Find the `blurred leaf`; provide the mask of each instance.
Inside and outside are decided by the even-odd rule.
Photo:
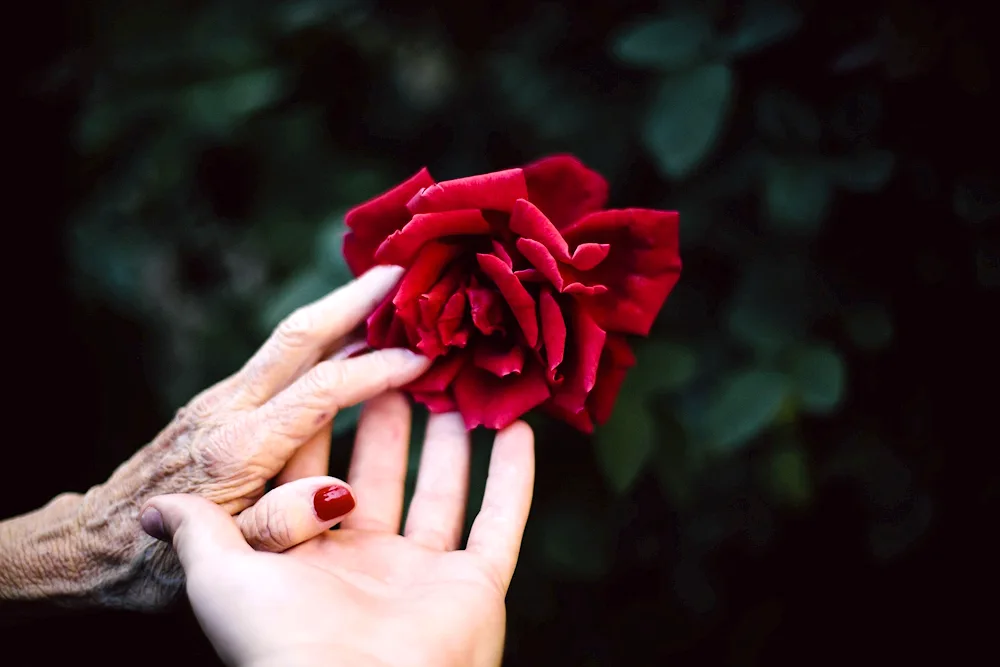
[[[627,382],[636,388],[639,393],[646,394],[655,391],[673,391],[681,388],[694,378],[697,368],[697,359],[691,349],[683,345],[660,339],[646,339],[635,344],[637,363],[630,371]]]
[[[814,305],[814,296],[805,270],[794,262],[759,258],[749,263],[745,269],[730,303],[727,327],[735,338],[763,351],[774,352],[789,342],[798,339],[804,332],[811,313],[809,308]]]
[[[845,323],[847,332],[853,343],[863,350],[877,350],[885,348],[891,340],[893,335],[893,326],[886,308],[881,304],[863,304],[848,311]]]
[[[728,452],[743,446],[768,427],[778,414],[788,391],[788,382],[782,374],[768,371],[748,370],[736,373],[727,379],[714,395],[706,413],[704,426],[709,443],[719,451]]]
[[[282,320],[298,308],[324,296],[337,286],[326,276],[313,269],[304,271],[285,285],[270,299],[268,304],[261,311],[261,325],[262,329],[269,331],[279,324]]]
[[[643,471],[654,449],[655,429],[652,418],[641,396],[626,395],[626,400],[619,400],[608,422],[597,429],[594,438],[598,463],[613,490],[620,494],[626,494]]]
[[[183,110],[191,122],[203,128],[215,131],[226,132],[246,117],[280,100],[286,92],[286,77],[280,69],[268,68],[242,74],[232,77],[191,86],[182,97]]]
[[[798,350],[794,357],[791,374],[795,389],[804,410],[809,413],[825,415],[834,411],[842,400],[845,387],[845,365],[839,353],[827,345],[814,344]]]
[[[580,507],[563,502],[558,502],[542,508],[536,521],[542,541],[542,551],[547,563],[561,574],[592,580],[600,579],[610,569],[612,554],[607,532],[608,524],[597,519]]]
[[[358,13],[364,11],[367,3],[363,0],[293,0],[277,3],[273,17],[274,24],[284,31],[293,32],[327,24],[336,17],[352,12]]]
[[[868,88],[854,91],[844,96],[835,106],[830,123],[830,127],[835,135],[853,145],[863,145],[867,142],[868,138],[878,127],[882,117],[882,109],[883,105],[880,90]]]
[[[757,126],[762,135],[769,140],[782,145],[797,147],[813,147],[817,145],[821,137],[822,126],[815,111],[792,93],[786,90],[768,90],[758,96],[755,107]]]
[[[765,196],[764,201],[767,211],[767,218],[770,225],[778,230],[800,234],[813,234],[818,231],[826,217],[833,197],[833,188],[825,172],[817,166],[773,159],[768,165],[765,174]]]
[[[807,453],[799,443],[786,443],[775,448],[770,457],[770,488],[780,501],[795,506],[803,506],[809,501],[812,495],[812,483]]]
[[[632,24],[623,29],[614,39],[613,52],[619,60],[628,65],[653,68],[663,71],[671,71],[681,69],[699,62],[705,54],[705,49],[713,37],[713,26],[709,16],[704,12],[693,11]]]
[[[360,416],[363,404],[356,404],[345,408],[339,409],[333,422],[332,432],[332,436],[336,437],[347,433],[356,427]]]
[[[877,64],[883,55],[883,45],[879,37],[876,36],[865,40],[847,49],[831,62],[830,69],[836,73],[845,73]]]
[[[764,49],[789,37],[798,31],[801,26],[803,17],[797,9],[774,0],[746,0],[741,18],[737,26],[729,36],[722,41],[725,49],[731,56],[742,56]]]
[[[839,186],[849,191],[866,193],[877,192],[885,186],[892,174],[895,161],[894,156],[889,151],[881,150],[869,150],[854,156],[832,161],[829,165],[831,176]]]
[[[687,73],[671,76],[663,80],[648,112],[643,131],[644,142],[665,176],[673,180],[680,180],[691,174],[709,154],[722,131],[732,97],[733,75],[728,66],[721,64],[705,64]]]
[[[974,224],[979,224],[1000,215],[1000,181],[995,174],[980,173],[966,175],[955,187],[953,202],[954,211],[957,215],[965,220]]]

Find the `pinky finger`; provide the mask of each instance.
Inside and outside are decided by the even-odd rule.
[[[472,526],[466,550],[480,558],[505,591],[509,585],[516,566],[533,495],[535,465],[533,432],[525,422],[517,422],[498,433],[493,446],[487,483],[481,509]]]

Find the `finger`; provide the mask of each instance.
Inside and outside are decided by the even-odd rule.
[[[403,271],[399,266],[378,266],[316,302],[298,309],[283,321],[241,371],[239,398],[253,405],[261,405],[302,375],[320,359],[334,342],[350,333],[379,305],[397,283]]]
[[[339,522],[354,509],[356,503],[350,486],[335,478],[323,476],[300,479],[278,487],[267,493],[255,504],[238,515],[237,523],[247,543],[257,551],[281,552],[300,544],[328,530]]]
[[[466,550],[480,556],[506,590],[514,573],[533,495],[535,465],[534,450],[534,437],[531,429],[525,422],[517,422],[498,433],[493,446],[488,477],[481,509],[472,526]]]
[[[343,523],[343,528],[398,533],[400,529],[407,471],[407,456],[410,436],[411,410],[405,398],[397,392],[388,392],[370,400],[365,406],[360,418],[348,476],[348,480],[360,502],[358,509]]]
[[[276,478],[276,484],[280,486],[303,478],[327,475],[329,471],[329,463],[332,433],[332,422],[329,422],[297,449]]]
[[[426,358],[402,349],[387,349],[372,352],[348,359],[325,361],[318,364],[305,375],[249,416],[247,425],[251,431],[260,434],[260,443],[254,447],[259,450],[266,448],[265,458],[281,461],[281,468],[294,451],[330,422],[338,410],[363,402],[387,391],[407,384],[424,372],[431,362]]]
[[[233,519],[220,507],[207,499],[188,494],[172,494],[155,497],[146,502],[140,512],[140,523],[144,531],[153,537],[171,543],[179,558],[184,569],[188,570],[195,565],[231,553],[251,550]]]
[[[429,419],[413,498],[408,513],[404,534],[418,543],[429,548],[444,550],[456,549],[459,545],[463,528],[465,507],[467,499],[471,440],[459,413],[433,414]]]

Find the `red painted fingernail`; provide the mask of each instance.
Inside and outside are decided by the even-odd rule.
[[[356,502],[349,489],[343,486],[334,485],[320,489],[314,494],[314,507],[317,515],[321,521],[328,521],[345,515],[355,508]]]

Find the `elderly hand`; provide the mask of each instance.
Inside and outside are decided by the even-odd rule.
[[[179,565],[169,546],[148,537],[139,529],[138,510],[149,497],[185,492],[213,502],[230,516],[251,507],[264,494],[266,482],[275,478],[278,484],[327,474],[331,423],[337,411],[413,381],[428,367],[429,361],[405,350],[389,349],[353,356],[357,348],[348,344],[350,335],[397,283],[403,270],[393,267],[378,267],[315,303],[300,309],[286,319],[240,371],[194,398],[152,442],[115,471],[108,481],[82,495],[65,494],[35,513],[0,524],[0,599],[21,600],[45,599],[70,604],[93,603],[130,609],[156,609],[174,598],[184,584]],[[311,535],[289,533],[287,517],[270,502],[241,522],[245,538],[259,549],[280,551]],[[305,483],[311,490],[337,482],[326,478]],[[306,532],[327,528],[333,524],[316,521]]]
[[[406,400],[391,392],[369,402],[363,411],[348,477],[359,499],[358,509],[336,531],[326,532],[280,555],[251,550],[231,518],[217,506],[192,496],[173,495],[151,499],[142,513],[142,525],[153,534],[172,542],[187,574],[187,591],[196,616],[218,652],[229,664],[244,667],[339,665],[354,667],[493,667],[500,664],[504,641],[506,592],[514,571],[532,496],[534,473],[533,437],[529,426],[519,422],[499,433],[494,443],[484,499],[464,550],[459,550],[467,495],[470,441],[458,414],[434,414],[429,420],[415,491],[400,536],[411,414]]]

